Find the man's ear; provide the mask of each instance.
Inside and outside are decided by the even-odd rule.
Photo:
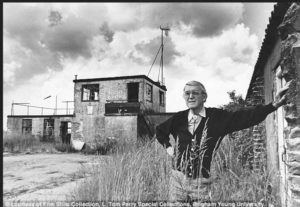
[[[202,101],[206,102],[207,96],[206,92],[205,94],[204,92],[204,100]]]

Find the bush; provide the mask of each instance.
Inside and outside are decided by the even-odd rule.
[[[90,146],[87,144],[84,145],[82,152],[86,154],[92,154],[105,155],[110,154],[116,152],[118,144],[117,145],[117,140],[114,138],[107,138],[103,140],[100,139],[100,141],[94,143],[94,146]]]

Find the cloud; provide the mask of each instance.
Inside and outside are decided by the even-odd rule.
[[[136,15],[141,15],[140,22],[141,25],[157,28],[161,25],[168,25],[172,28],[173,27],[178,27],[180,28],[182,24],[191,26],[194,35],[198,37],[204,37],[221,34],[222,30],[227,29],[235,24],[239,21],[242,16],[243,10],[243,5],[240,3],[220,3],[216,4],[206,3],[163,3],[159,4],[155,3],[136,5],[138,12]]]
[[[159,49],[160,49],[159,55],[155,62],[155,64],[160,64],[160,60],[161,48],[160,50],[161,43],[161,37],[159,36],[149,41],[143,41],[135,45],[135,50],[130,53],[129,57],[138,62],[139,63],[143,63],[152,64],[157,53]],[[164,65],[168,65],[172,63],[175,59],[175,58],[180,56],[181,54],[177,51],[176,50],[174,42],[172,42],[172,39],[168,38],[164,38],[164,57],[163,62],[164,60]]]
[[[61,3],[39,3],[35,4],[4,4],[4,44],[6,44],[4,51],[5,55],[4,61],[5,65],[9,65],[14,61],[21,65],[12,74],[4,76],[15,80],[15,86],[23,84],[29,81],[31,77],[51,71],[58,71],[63,70],[62,63],[66,58],[74,60],[81,57],[88,59],[92,58],[97,53],[99,61],[104,59],[108,47],[105,43],[103,47],[94,44],[96,37],[103,36],[104,40],[111,44],[114,41],[116,33],[132,31],[136,31],[146,27],[159,29],[159,25],[170,25],[171,29],[184,29],[186,25],[191,28],[192,33],[198,37],[214,35],[220,34],[220,32],[236,23],[240,17],[242,10],[242,5],[238,4],[178,3],[163,3],[159,4],[155,3],[132,3],[128,4],[92,3],[73,4]],[[159,37],[149,42],[145,42],[135,43],[134,51],[128,52],[127,50],[128,57],[140,64],[149,64],[153,59],[153,54],[155,54],[159,45]],[[175,57],[180,55],[175,49],[175,43],[166,39],[165,56],[165,64],[169,64],[176,59]],[[9,45],[6,39],[11,39],[15,44]],[[7,86],[12,84],[6,84],[4,89],[9,90],[13,88]],[[12,47],[16,44],[20,45],[17,49]]]
[[[105,9],[101,4],[97,4],[96,8],[91,5],[83,5],[79,13],[74,12],[74,7],[70,7],[66,4],[61,4],[57,5],[51,4],[36,4],[32,5],[22,4],[4,4],[4,73],[9,73],[9,75],[4,75],[4,82],[9,82],[9,84],[4,84],[4,90],[10,90],[29,81],[36,75],[46,73],[50,71],[58,71],[63,70],[62,62],[67,58],[75,59],[81,57],[88,59],[92,57],[94,48],[93,41],[94,37],[102,34],[99,28],[103,23],[98,19],[105,14]],[[105,26],[101,28],[107,29],[103,35],[111,42],[111,31]],[[14,70],[5,67],[11,64],[16,61],[19,66]],[[14,79],[14,84],[11,83]]]
[[[100,28],[100,34],[104,36],[104,39],[108,42],[112,42],[113,40],[114,33],[109,27],[107,23],[108,22],[104,22]]]

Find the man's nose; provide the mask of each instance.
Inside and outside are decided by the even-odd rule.
[[[190,93],[189,96],[189,98],[194,98],[194,94],[192,93]]]

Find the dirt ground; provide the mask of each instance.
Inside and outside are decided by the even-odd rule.
[[[106,156],[86,155],[78,153],[64,154],[66,153],[58,154],[45,154],[40,153],[36,154],[3,154],[3,195],[4,201],[21,200],[21,201],[32,200],[67,200],[75,187],[84,179],[90,175],[89,173],[83,173],[92,166],[101,164],[102,161],[107,158]]]

